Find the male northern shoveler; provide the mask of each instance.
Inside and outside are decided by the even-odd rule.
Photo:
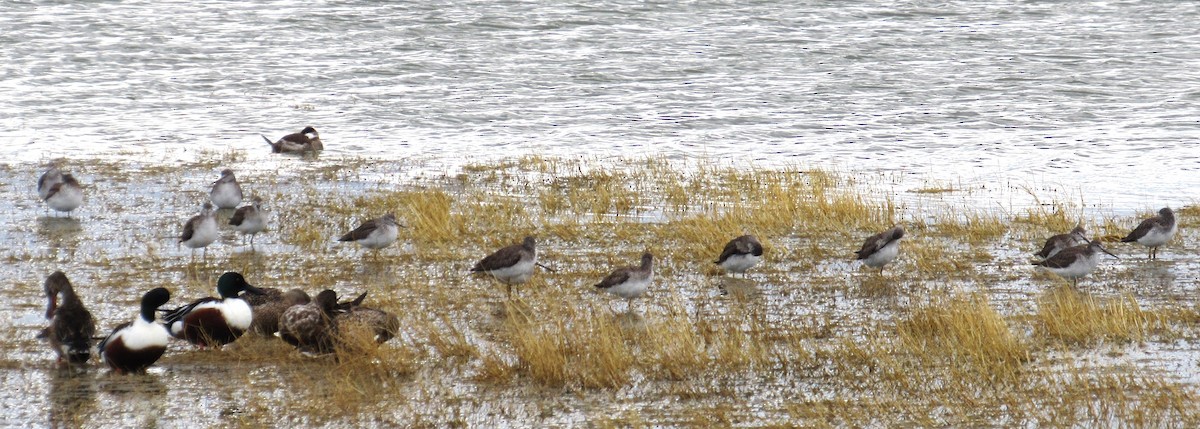
[[[855,252],[857,260],[862,260],[865,265],[872,268],[879,268],[881,274],[886,265],[891,262],[898,256],[900,240],[904,237],[905,233],[904,229],[897,225],[896,227],[872,236],[866,239],[860,249]]]
[[[62,271],[56,271],[47,278],[44,284],[44,289],[48,299],[46,316],[50,323],[38,336],[47,340],[58,356],[57,362],[67,361],[72,364],[84,364],[89,360],[95,331],[95,324],[92,315],[84,306],[76,294],[70,282]]]
[[[653,279],[653,255],[649,252],[645,252],[642,256],[640,266],[630,266],[617,269],[610,273],[599,283],[595,287],[618,296],[627,300],[628,305],[632,305],[632,300],[641,296],[646,292]]]
[[[245,297],[252,310],[253,316],[250,330],[260,335],[270,336],[278,332],[280,319],[283,313],[292,306],[308,304],[312,299],[301,289],[293,289],[285,292],[272,288],[263,288],[264,295],[252,295]]]
[[[1158,215],[1144,220],[1132,231],[1125,237],[1120,240],[1123,242],[1136,242],[1149,248],[1149,259],[1157,259],[1157,251],[1159,247],[1167,243],[1173,237],[1177,230],[1177,223],[1173,211],[1169,207],[1165,207],[1159,210]]]
[[[334,313],[338,305],[336,291],[326,289],[321,292],[308,304],[293,306],[287,309],[283,314],[280,321],[279,335],[282,339],[296,347],[303,353],[307,355],[315,355],[326,354],[334,352],[337,336],[337,323]]]
[[[761,261],[763,253],[763,247],[754,235],[743,235],[729,241],[718,258],[714,263],[723,269],[728,272],[744,274],[746,271],[755,266]]]
[[[303,153],[323,150],[323,145],[316,130],[312,126],[307,126],[301,132],[286,135],[277,141],[273,142],[263,134],[262,137],[271,147],[273,153]]]
[[[368,293],[365,292],[351,302],[338,304],[337,313],[335,317],[340,335],[344,337],[357,328],[371,333],[376,343],[381,344],[398,335],[400,326],[399,318],[393,313],[361,305]]]
[[[98,347],[103,361],[112,369],[119,373],[143,373],[164,354],[170,335],[166,327],[155,322],[155,314],[158,308],[170,300],[169,290],[159,287],[146,292],[141,301],[140,316],[132,321],[119,325],[105,338],[100,343]]]
[[[243,291],[253,294],[263,294],[261,290],[247,283],[241,274],[234,272],[226,272],[219,278],[217,288],[220,298],[206,297],[170,311],[163,317],[172,336],[185,340],[202,348],[208,346],[219,347],[232,342],[241,336],[251,325],[253,314],[249,304],[238,295]]]
[[[224,169],[221,173],[220,178],[214,182],[210,194],[210,200],[218,209],[231,209],[237,207],[241,202],[243,198],[242,190],[232,170],[230,169]]]
[[[537,254],[536,241],[533,236],[526,236],[522,243],[507,246],[496,251],[479,261],[471,268],[470,272],[481,272],[490,275],[508,286],[508,292],[511,296],[512,285],[523,283],[529,280],[537,263]]]

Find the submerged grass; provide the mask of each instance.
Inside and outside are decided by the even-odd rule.
[[[1115,365],[1061,358],[1061,351],[1200,336],[1194,328],[1200,318],[1195,301],[1163,302],[1150,310],[1140,304],[1168,278],[1150,266],[1143,277],[1130,265],[1120,282],[1144,282],[1128,292],[1087,294],[1063,286],[1037,295],[1041,282],[1027,272],[1026,252],[1049,232],[1063,232],[1082,220],[1106,239],[1126,231],[1137,219],[1086,219],[1074,203],[1049,200],[1011,214],[957,206],[955,186],[937,184],[898,196],[871,188],[859,174],[803,168],[752,168],[651,158],[621,162],[526,157],[465,167],[457,173],[408,185],[373,181],[370,162],[298,160],[312,165],[256,184],[272,199],[272,229],[258,238],[261,247],[213,246],[209,258],[191,260],[168,239],[123,238],[103,245],[77,240],[84,227],[64,233],[29,227],[2,233],[52,243],[52,252],[9,248],[1,259],[45,271],[87,254],[87,261],[75,265],[90,299],[155,284],[168,284],[179,299],[211,295],[220,272],[238,269],[257,285],[314,291],[332,287],[347,296],[369,290],[372,305],[400,315],[399,336],[379,346],[365,330],[348,334],[334,356],[309,360],[275,339],[248,336],[219,352],[174,347],[160,363],[170,384],[214,381],[211,369],[230,364],[241,374],[223,398],[254,397],[256,405],[230,408],[243,425],[516,426],[873,426],[1086,425],[1098,421],[1189,426],[1197,421],[1193,385],[1135,360]],[[467,275],[472,263],[496,248],[518,242],[525,233],[538,235],[540,262],[555,266],[508,292],[492,278]],[[244,164],[244,154],[209,152],[180,169],[100,163],[78,166],[117,175],[109,182],[153,193],[150,185],[208,176],[220,166]],[[629,305],[591,287],[615,266],[629,265],[644,248],[656,253],[656,279],[648,295]],[[396,246],[369,253],[333,240],[360,222],[390,212],[406,225]],[[862,239],[897,224],[908,230],[899,259],[881,274],[850,262]],[[729,238],[754,233],[766,246],[765,262],[745,275],[724,275],[712,264]],[[125,222],[122,213],[139,214],[135,205],[100,193],[90,202],[113,210],[89,215],[86,225]],[[45,303],[32,276],[11,284],[17,302]],[[65,423],[101,418],[96,407],[73,407]],[[175,228],[181,219],[156,215],[167,207],[151,207],[150,224]],[[193,402],[218,401],[189,390],[172,392]],[[910,195],[947,201],[947,205],[915,206]],[[5,337],[6,343],[33,348],[34,340]],[[123,299],[119,319],[128,320],[133,300]],[[1195,222],[1198,211],[1179,210],[1182,223]],[[96,310],[108,323],[116,300]],[[195,204],[190,194],[166,203]]]

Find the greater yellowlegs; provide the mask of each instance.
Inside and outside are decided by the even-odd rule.
[[[203,248],[206,257],[206,247],[217,240],[218,236],[218,231],[212,204],[206,201],[202,206],[201,214],[194,216],[187,221],[184,225],[183,231],[178,242],[193,250],[194,256],[194,249]]]
[[[1042,249],[1034,255],[1043,258],[1048,258],[1053,256],[1063,250],[1072,247],[1082,244],[1086,242],[1086,231],[1082,225],[1078,225],[1068,233],[1055,235],[1047,239]]]
[[[713,262],[727,272],[738,273],[744,273],[749,269],[759,264],[762,259],[763,251],[763,247],[754,235],[744,235],[733,239],[726,244],[718,259]]]
[[[210,194],[210,199],[215,206],[219,209],[231,209],[237,207],[241,202],[243,198],[242,190],[232,170],[230,169],[224,169],[221,173],[220,179],[214,182]]]
[[[1079,278],[1086,276],[1098,266],[1098,252],[1103,252],[1115,258],[1117,257],[1104,249],[1098,241],[1092,241],[1087,244],[1071,247],[1063,250],[1047,259],[1033,264],[1062,277],[1073,280],[1073,285],[1077,286]]]
[[[537,255],[536,242],[534,236],[526,236],[522,243],[507,246],[496,251],[479,261],[471,268],[471,272],[481,272],[490,275],[508,286],[508,292],[511,296],[512,285],[523,283],[529,280],[537,263]]]
[[[1120,240],[1123,242],[1136,242],[1145,246],[1149,247],[1149,259],[1157,259],[1157,251],[1159,247],[1165,244],[1173,237],[1177,230],[1177,223],[1173,212],[1169,207],[1165,207],[1159,210],[1158,215],[1144,220],[1131,232],[1125,237]]]
[[[71,173],[64,173],[61,178],[61,182],[56,183],[49,188],[44,199],[48,206],[57,211],[66,212],[69,218],[71,212],[81,206],[83,202],[83,189]]]
[[[400,226],[397,222],[393,214],[389,213],[381,217],[366,221],[355,229],[341,236],[337,241],[344,242],[356,242],[361,246],[370,249],[381,249],[390,246],[398,238],[398,229]]]
[[[865,265],[872,268],[879,268],[881,274],[885,266],[894,260],[898,256],[899,250],[899,243],[905,234],[904,228],[897,226],[896,227],[870,237],[865,240],[860,250],[856,251],[856,260],[862,260]]]
[[[265,230],[267,221],[266,214],[262,208],[262,199],[258,197],[254,197],[251,204],[237,209],[230,219],[229,224],[233,226],[235,230],[242,234],[250,236],[250,245],[253,246],[255,235]]]
[[[646,293],[654,278],[653,263],[653,255],[649,252],[645,252],[641,258],[640,266],[630,266],[619,268],[609,274],[598,283],[593,286],[627,300],[627,306],[632,306],[632,301]]]

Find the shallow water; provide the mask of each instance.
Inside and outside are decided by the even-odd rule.
[[[0,157],[27,161],[82,155],[171,161],[182,151],[239,149],[254,157],[269,157],[259,133],[275,138],[311,124],[321,131],[330,154],[431,159],[446,168],[518,155],[703,157],[742,164],[835,166],[856,171],[895,171],[924,182],[951,182],[970,187],[1000,187],[1010,184],[1062,189],[1121,212],[1188,203],[1198,184],[1195,105],[1200,97],[1200,40],[1193,35],[1200,8],[1194,3],[1101,1],[1027,2],[824,2],[606,2],[584,5],[537,2],[456,2],[429,4],[362,1],[330,2],[209,3],[5,1],[0,51],[8,60],[0,65]]]

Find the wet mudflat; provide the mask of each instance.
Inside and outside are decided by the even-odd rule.
[[[1157,206],[1137,213],[1079,203],[1079,198],[1021,184],[1007,190],[905,183],[893,174],[776,167],[753,168],[650,158],[614,161],[524,157],[442,171],[413,160],[347,158],[248,160],[237,152],[200,152],[170,163],[132,158],[69,160],[66,165],[86,185],[86,204],[69,218],[47,211],[32,190],[43,163],[0,164],[0,257],[5,279],[0,316],[11,328],[0,333],[1,424],[26,426],[465,426],[832,426],[1195,425],[1197,377],[1196,226],[1200,209],[1176,206],[1181,233],[1150,262],[1143,247],[1115,242]],[[49,348],[34,338],[45,323],[41,283],[49,272],[64,270],[104,331],[133,317],[142,292],[161,285],[172,290],[172,306],[213,293],[218,275],[237,270],[258,287],[336,289],[344,297],[368,291],[367,303],[399,314],[402,335],[379,347],[358,347],[331,358],[304,358],[278,340],[249,335],[220,351],[201,351],[178,341],[146,376],[113,376],[95,361],[86,370],[59,369]],[[222,222],[222,240],[196,254],[175,244],[183,221],[198,212],[221,168],[234,168],[248,195],[262,196],[272,214],[269,229],[250,247]],[[1068,282],[1029,265],[1044,238],[1081,222],[1115,254],[1073,289]],[[532,233],[539,238],[540,261],[556,270],[539,272],[508,299],[503,284],[466,272],[481,256]],[[633,265],[646,249],[656,255],[656,279],[647,297],[628,304],[591,287],[613,268]],[[897,223],[909,230],[898,260],[881,274],[849,261],[862,239]],[[727,240],[744,233],[756,233],[766,248],[766,261],[744,276],[723,274],[711,263]],[[394,246],[376,252],[334,241],[360,222],[388,212],[407,226]]]

